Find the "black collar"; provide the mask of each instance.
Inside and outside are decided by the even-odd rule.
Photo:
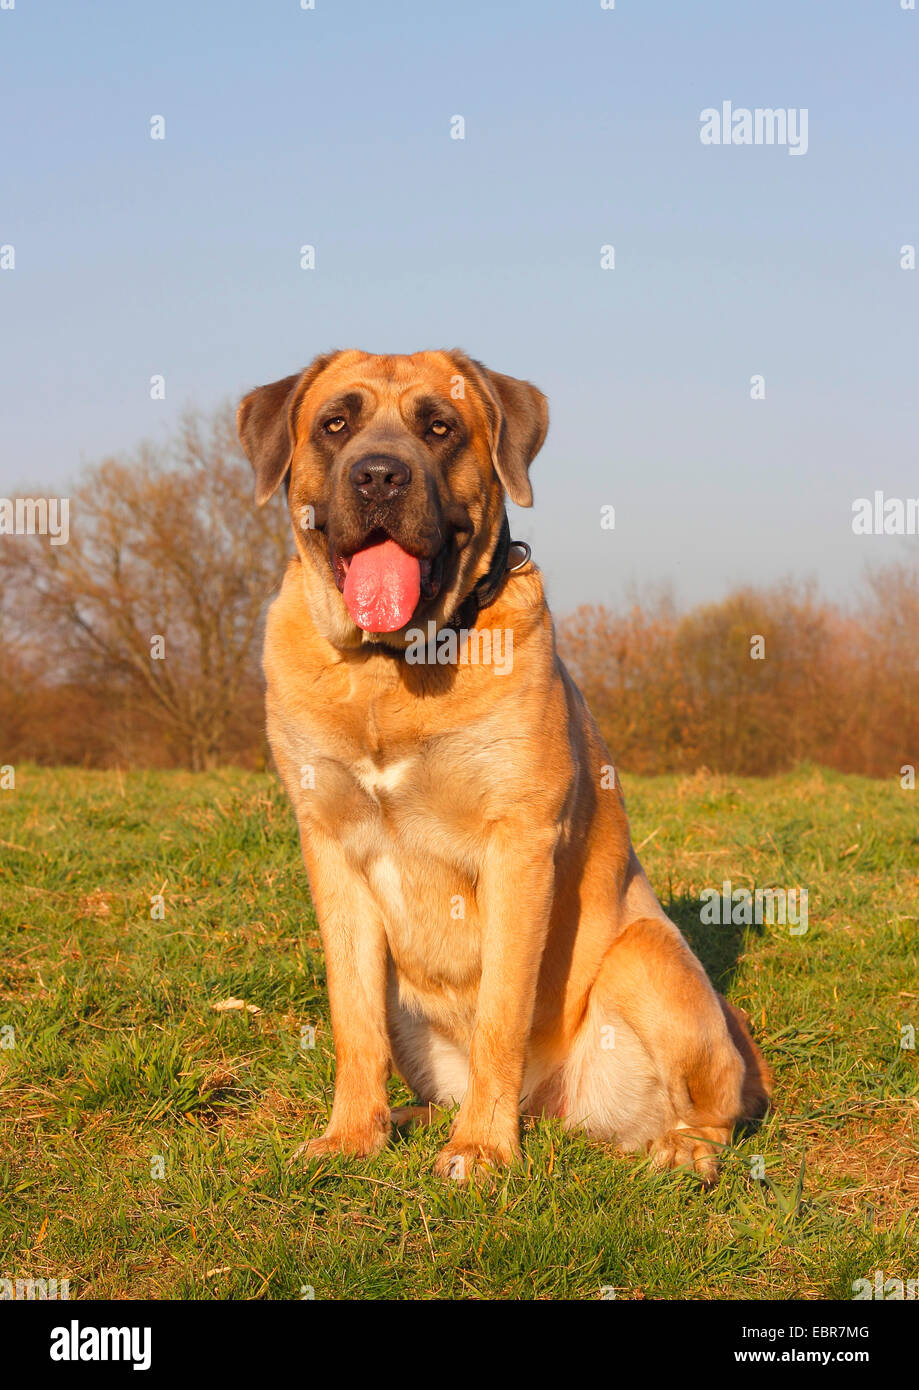
[[[508,518],[505,510],[497,540],[488,571],[478,581],[459,606],[450,622],[445,625],[456,630],[473,628],[480,612],[495,600],[508,571],[508,561],[512,544]]]

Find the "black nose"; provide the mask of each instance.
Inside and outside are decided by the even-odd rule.
[[[382,455],[372,455],[355,462],[350,469],[350,482],[366,501],[380,501],[389,500],[403,492],[408,486],[411,480],[411,471],[408,465],[399,459]]]

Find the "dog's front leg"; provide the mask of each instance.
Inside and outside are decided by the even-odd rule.
[[[335,1152],[366,1156],[385,1146],[390,1132],[390,1114],[386,1091],[391,1069],[385,998],[387,962],[387,945],[382,921],[362,879],[355,875],[336,840],[310,830],[303,835],[304,854],[324,949],[336,1060],[335,1091],[329,1123],[323,1135],[302,1146],[298,1152],[310,1157]]]
[[[479,1171],[509,1164],[519,1157],[519,1106],[526,1050],[533,1016],[538,978],[551,909],[554,877],[555,830],[534,833],[532,827],[514,824],[501,827],[492,834],[478,878],[476,891],[481,921],[481,970],[475,1023],[471,1041],[468,1087],[453,1126],[450,1140],[437,1158],[436,1172],[460,1180],[474,1177]]]

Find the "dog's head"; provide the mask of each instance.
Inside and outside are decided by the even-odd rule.
[[[459,352],[424,352],[400,356],[373,355],[352,350],[322,355],[300,373],[254,390],[243,399],[236,414],[240,439],[256,473],[256,501],[262,506],[287,478],[289,506],[299,554],[339,598],[328,611],[335,618],[333,639],[341,646],[369,640],[404,646],[406,628],[429,621],[449,622],[490,564],[503,520],[505,492],[519,506],[533,504],[527,469],[544,441],[549,419],[546,399],[533,385],[489,370]]]

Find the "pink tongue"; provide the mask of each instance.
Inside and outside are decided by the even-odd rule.
[[[396,632],[409,621],[419,601],[421,577],[419,562],[390,538],[357,552],[351,558],[343,589],[343,596],[349,612],[355,623],[367,632]]]

